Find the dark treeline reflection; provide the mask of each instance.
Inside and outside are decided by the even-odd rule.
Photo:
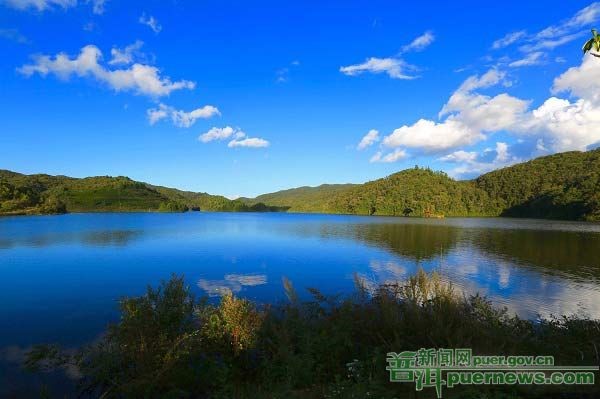
[[[0,249],[8,249],[21,246],[39,248],[57,245],[74,244],[81,244],[89,246],[126,246],[143,235],[143,231],[139,230],[102,230],[100,231],[63,233],[48,232],[46,233],[42,232],[37,234],[29,235],[6,237],[0,237]]]
[[[463,250],[482,253],[489,257],[501,258],[518,264],[537,267],[540,271],[553,274],[560,273],[583,278],[600,278],[600,234],[596,233],[553,230],[542,230],[491,228],[463,228],[451,225],[435,224],[417,224],[370,223],[332,226],[320,229],[323,237],[342,237],[357,240],[389,250],[402,257],[418,261],[435,260],[460,246]]]
[[[133,231],[129,230],[110,230],[108,231],[101,231],[93,232],[83,235],[82,240],[83,243],[88,245],[105,246],[127,246],[131,241],[140,237],[143,233],[137,230]]]
[[[600,278],[600,234],[556,231],[515,230],[488,229],[484,230],[478,230],[471,235],[470,241],[475,247],[492,255],[498,256],[519,262],[537,266],[582,277]]]
[[[356,225],[352,225],[349,231],[351,234],[351,238],[355,239],[390,250],[401,256],[420,261],[433,259],[449,251],[456,246],[461,235],[461,229],[453,226],[425,224],[360,224]]]

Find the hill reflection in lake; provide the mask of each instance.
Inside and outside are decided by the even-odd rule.
[[[182,214],[78,214],[37,217],[12,217],[0,219],[0,345],[53,340],[72,342],[92,338],[116,314],[115,300],[122,296],[142,293],[147,284],[155,284],[173,273],[184,274],[199,295],[215,296],[225,291],[265,302],[284,299],[281,276],[289,277],[302,296],[305,287],[316,287],[326,293],[351,292],[355,272],[375,282],[405,279],[421,267],[427,270],[438,269],[460,289],[470,293],[481,292],[527,318],[538,314],[586,312],[599,317],[600,263],[600,224],[510,219],[426,219],[266,213],[195,213]]]
[[[316,287],[326,294],[348,293],[354,289],[354,277],[358,276],[371,284],[403,280],[421,268],[440,271],[444,278],[466,294],[479,292],[523,317],[530,317],[582,313],[600,319],[600,224],[508,219],[435,219],[370,217],[303,214],[195,213],[183,214],[79,214],[33,217],[9,217],[0,219],[0,353],[20,353],[34,343],[55,342],[71,347],[94,340],[117,315],[116,300],[121,297],[142,294],[148,284],[156,286],[160,280],[169,278],[172,273],[183,274],[195,293],[216,301],[219,295],[229,292],[263,302],[285,300],[281,281],[284,276],[291,280],[301,297],[308,297],[306,287]],[[16,379],[15,366],[6,364],[16,357],[2,355],[0,359],[0,387]]]

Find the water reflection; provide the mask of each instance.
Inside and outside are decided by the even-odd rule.
[[[86,214],[40,217],[0,218],[0,349],[0,383],[0,397],[4,385],[16,380],[15,362],[21,358],[23,348],[46,341],[76,346],[89,342],[105,329],[107,322],[118,320],[117,298],[141,295],[148,284],[155,286],[173,273],[185,276],[195,293],[214,297],[231,293],[271,303],[285,297],[281,283],[282,276],[288,276],[301,296],[305,287],[315,287],[327,294],[345,293],[354,289],[353,277],[357,275],[372,285],[405,280],[421,267],[428,271],[439,270],[443,277],[466,295],[481,292],[493,301],[524,317],[579,314],[600,318],[600,224],[503,219],[447,219],[443,220],[325,215],[204,213],[196,212],[185,214]]]
[[[553,273],[564,273],[573,276],[598,279],[600,275],[600,234],[593,234],[577,232],[555,231],[480,229],[470,235],[470,241],[474,246],[490,255],[524,264],[538,267]]]
[[[372,223],[330,227],[322,232],[324,237],[345,237],[387,249],[401,257],[408,258],[415,262],[440,261],[447,254],[459,250],[463,252],[478,251],[478,256],[493,257],[500,266],[503,260],[527,267],[534,267],[541,273],[561,274],[566,277],[584,279],[600,279],[600,233],[592,232],[553,230],[546,229],[536,230],[521,228],[460,228],[452,225],[440,224],[392,224],[386,223],[378,224]],[[475,268],[468,255],[464,258],[466,264],[457,267]]]
[[[457,243],[462,232],[458,227],[444,225],[422,224],[386,224],[362,224],[352,225],[348,232],[351,238],[359,240],[391,250],[401,256],[408,257],[418,261],[427,260],[437,257],[453,248]]]
[[[249,275],[235,274],[229,274],[224,276],[224,280],[215,280],[199,279],[197,283],[198,287],[204,291],[209,297],[214,297],[226,295],[226,294],[239,293],[243,287],[250,287],[267,284],[267,276],[263,274],[253,274]]]
[[[37,233],[30,235],[4,237],[0,237],[0,249],[8,249],[18,247],[33,247],[40,248],[59,245],[81,244],[89,246],[116,246],[123,247],[128,245],[135,240],[140,238],[143,234],[143,230],[103,230],[99,231],[62,233],[51,232],[43,233]]]
[[[464,292],[481,292],[521,314],[588,311],[600,317],[600,310],[596,305],[600,283],[600,228],[599,224],[508,219],[432,219],[278,214],[193,214],[96,214],[49,217],[0,219],[0,249],[9,256],[0,257],[0,280],[14,282],[0,286],[0,307],[12,312],[37,298],[46,308],[52,306],[52,300],[65,304],[78,299],[65,299],[70,287],[88,284],[93,289],[71,288],[73,295],[89,294],[91,298],[125,295],[132,283],[122,276],[131,277],[145,285],[173,272],[187,275],[202,292],[214,297],[230,292],[247,294],[246,288],[261,287],[251,291],[267,301],[281,293],[280,278],[288,275],[299,287],[312,286],[334,293],[352,289],[351,278],[355,272],[375,282],[405,279],[422,267],[428,270],[439,269]],[[44,280],[53,282],[44,287]],[[50,299],[43,301],[43,292]],[[111,291],[99,287],[111,287]]]

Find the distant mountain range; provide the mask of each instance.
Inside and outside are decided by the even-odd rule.
[[[26,214],[105,211],[181,211],[190,210],[223,211],[276,211],[436,217],[451,216],[504,216],[578,220],[600,220],[600,149],[584,152],[567,152],[543,157],[487,173],[473,180],[457,181],[440,172],[418,167],[393,174],[387,177],[362,184],[326,184],[316,187],[300,187],[261,195],[255,198],[240,198],[233,201],[221,196],[183,191],[134,181],[126,177],[94,177],[79,179],[62,176],[28,175],[0,170],[0,214]]]

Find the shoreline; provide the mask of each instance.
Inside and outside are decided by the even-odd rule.
[[[246,211],[208,210],[189,210],[184,212],[134,209],[130,210],[96,210],[70,211],[62,213],[38,213],[23,211],[16,211],[8,213],[0,213],[0,218],[7,217],[32,216],[58,216],[72,214],[133,214],[137,213],[142,214],[175,214],[198,213],[207,213],[270,214],[276,213],[281,214],[305,215],[344,216],[349,216],[381,218],[394,218],[404,220],[408,219],[421,220],[469,219],[492,219],[515,220],[528,220],[558,222],[570,222],[592,224],[600,224],[600,221],[577,219],[558,219],[527,217],[492,215],[457,215],[438,217],[412,216],[392,215],[378,214],[374,215],[351,213],[333,213],[302,211],[254,211],[250,210]]]

